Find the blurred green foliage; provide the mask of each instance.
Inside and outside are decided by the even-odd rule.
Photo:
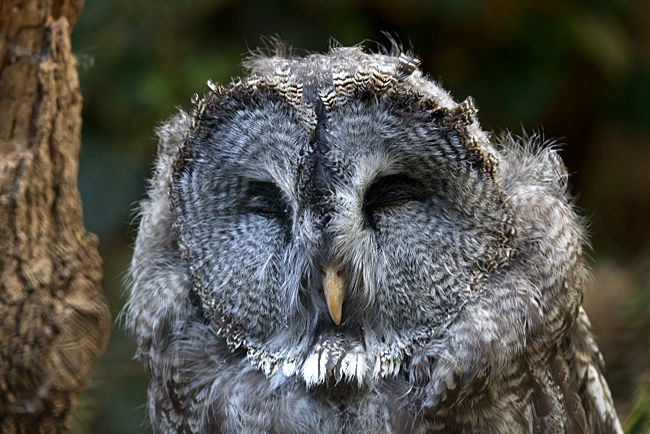
[[[626,434],[647,434],[650,430],[650,388],[647,390],[642,390],[636,400],[636,403],[627,419],[627,423],[624,428]]]
[[[131,251],[135,204],[142,196],[157,144],[153,131],[160,121],[172,115],[178,106],[188,109],[191,94],[207,92],[206,79],[227,83],[232,76],[242,75],[241,59],[262,43],[261,36],[277,35],[298,53],[327,50],[332,37],[345,46],[365,41],[369,49],[388,42],[381,31],[389,31],[423,60],[422,70],[437,80],[459,100],[472,94],[480,108],[479,118],[487,130],[537,131],[561,140],[578,207],[590,219],[596,284],[586,301],[608,365],[611,388],[622,416],[631,412],[634,394],[650,365],[650,224],[650,2],[626,0],[567,1],[469,0],[355,0],[250,1],[216,0],[88,0],[73,33],[73,49],[79,61],[84,104],[84,126],[79,178],[87,229],[100,235],[100,250],[105,262],[104,286],[115,318],[125,302],[122,282]],[[146,377],[140,365],[132,360],[135,346],[116,323],[108,349],[74,417],[74,431],[102,433],[145,432]],[[642,394],[632,415],[647,413],[648,397]]]

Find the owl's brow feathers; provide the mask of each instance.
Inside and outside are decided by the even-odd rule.
[[[476,125],[476,108],[471,97],[451,108],[443,106],[431,96],[423,94],[407,84],[409,79],[421,62],[402,53],[393,70],[360,67],[354,72],[336,72],[332,74],[331,86],[325,88],[316,94],[311,83],[303,90],[303,84],[289,81],[289,68],[276,67],[273,77],[251,75],[249,79],[235,81],[227,87],[208,82],[211,92],[202,99],[195,95],[193,101],[195,105],[191,126],[178,150],[169,185],[170,206],[175,215],[183,205],[181,196],[173,192],[174,186],[192,162],[192,143],[199,143],[201,138],[194,136],[208,119],[212,124],[228,118],[228,113],[238,107],[244,109],[252,105],[271,102],[285,104],[309,130],[311,138],[299,152],[298,159],[299,172],[303,175],[302,183],[309,200],[320,207],[321,225],[327,224],[328,209],[323,197],[332,168],[320,156],[327,152],[327,144],[318,136],[327,119],[327,114],[355,99],[380,97],[398,102],[399,106],[428,111],[431,118],[439,122],[458,138],[470,166],[482,173],[496,186],[498,162],[495,156],[478,141],[471,128]],[[249,362],[268,376],[273,375],[281,364],[297,362],[280,354],[274,354],[250,341],[241,327],[237,325],[214,299],[209,288],[205,288],[198,278],[193,278],[193,291],[199,298],[202,311],[217,322],[217,333],[223,337],[232,351],[242,347],[247,350]],[[486,259],[483,269],[489,273],[509,259],[511,250],[509,244],[514,232],[507,203],[497,188],[504,214],[500,229],[500,246],[492,257]],[[389,368],[408,354],[410,350],[405,347],[398,356],[386,350],[376,355],[375,371],[381,378],[393,372]],[[420,345],[431,337],[439,324],[418,336],[410,345]],[[473,286],[483,279],[484,273],[479,271],[473,278]],[[330,240],[324,238],[322,250],[328,252]],[[175,227],[181,246],[185,244],[182,233]],[[453,312],[459,312],[463,303],[459,303]],[[181,249],[189,262],[186,249]]]
[[[319,92],[317,100],[313,102],[315,109],[303,101],[303,84],[289,82],[289,70],[278,68],[273,77],[253,77],[244,81],[238,80],[225,87],[208,81],[208,85],[212,92],[202,99],[195,94],[193,98],[194,107],[191,130],[199,130],[202,122],[208,117],[212,120],[219,118],[218,113],[225,113],[235,105],[246,106],[252,100],[258,102],[265,98],[286,103],[312,132],[311,146],[318,141],[314,139],[320,122],[325,121],[325,116],[318,114],[318,109],[322,104],[328,112],[355,98],[374,95],[388,97],[399,101],[402,105],[423,108],[432,113],[432,117],[441,120],[443,124],[460,137],[461,142],[473,159],[479,170],[485,173],[493,180],[497,177],[497,160],[493,153],[483,147],[468,128],[475,123],[477,110],[471,97],[452,108],[441,107],[435,99],[403,85],[420,64],[420,60],[401,54],[397,65],[394,71],[385,71],[375,67],[367,69],[361,67],[353,74],[346,72],[333,73],[332,86]],[[189,142],[189,133],[178,151],[174,171],[177,175],[180,169],[187,162]],[[307,94],[311,94],[311,89],[305,89]]]

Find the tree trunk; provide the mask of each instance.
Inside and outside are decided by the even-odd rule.
[[[106,344],[110,322],[110,315],[101,287],[101,260],[97,251],[97,239],[83,229],[80,198],[76,184],[81,122],[81,98],[75,61],[70,49],[70,30],[82,7],[83,0],[0,0],[0,433],[36,432],[61,432],[67,428],[67,419]]]

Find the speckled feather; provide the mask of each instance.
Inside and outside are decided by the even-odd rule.
[[[224,87],[209,83],[210,93],[196,99],[192,115],[182,111],[159,129],[160,146],[147,200],[142,203],[140,226],[130,270],[131,293],[124,318],[138,340],[138,356],[149,372],[149,415],[154,432],[358,432],[607,433],[621,430],[603,374],[603,363],[581,304],[587,270],[583,261],[584,233],[567,195],[566,172],[554,149],[537,138],[491,137],[480,129],[471,98],[459,104],[417,69],[420,62],[405,53],[369,54],[358,47],[337,48],[324,55],[255,57],[246,62],[251,74]],[[337,264],[346,283],[342,322],[338,327],[330,319],[322,287],[323,264]]]

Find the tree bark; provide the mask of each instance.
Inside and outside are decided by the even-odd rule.
[[[85,232],[82,222],[81,203],[76,184],[81,123],[81,98],[75,60],[70,51],[70,29],[82,9],[83,0],[0,0],[0,433],[62,432],[67,428],[67,419],[106,344],[110,322],[110,315],[100,284],[102,272],[96,237]]]

